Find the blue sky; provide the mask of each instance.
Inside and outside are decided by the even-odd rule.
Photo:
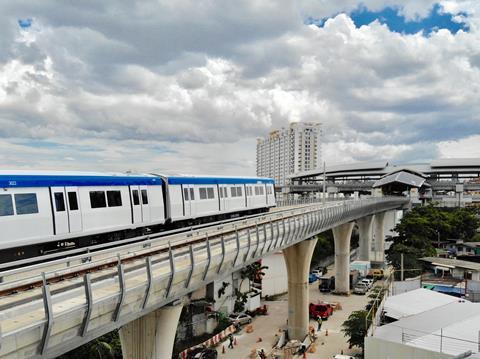
[[[376,20],[383,24],[387,25],[390,31],[407,34],[414,34],[420,32],[427,35],[439,29],[446,29],[455,35],[459,30],[468,31],[469,29],[468,25],[464,22],[455,21],[453,14],[442,12],[442,8],[438,3],[433,5],[428,16],[415,19],[407,19],[402,13],[402,8],[399,6],[387,6],[378,11],[371,10],[364,6],[359,7],[348,14],[351,18],[357,27],[370,24]],[[319,19],[310,16],[305,19],[305,24],[315,24],[320,27],[324,26],[325,22],[331,17]],[[467,14],[461,12],[458,14],[466,18]]]

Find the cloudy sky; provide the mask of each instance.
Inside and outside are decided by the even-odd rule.
[[[241,1],[183,0],[26,1],[18,0],[0,2],[0,163],[3,168],[61,169],[234,174],[255,175],[255,138],[294,121],[321,121],[324,125],[324,158],[328,164],[384,159],[400,162],[419,162],[441,157],[480,157],[480,3],[476,0],[442,1],[420,0],[247,0]]]

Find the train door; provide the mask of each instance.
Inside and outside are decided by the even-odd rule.
[[[196,198],[195,187],[195,185],[189,185],[190,205],[190,216],[193,218],[195,218],[197,213],[196,208],[197,207],[196,205],[198,198]]]
[[[145,223],[149,223],[151,220],[150,211],[149,200],[149,195],[148,191],[147,186],[140,186],[141,201],[142,215],[142,222]]]
[[[247,208],[249,208],[253,207],[252,198],[252,186],[247,184],[245,187],[245,191],[246,199]]]
[[[219,189],[220,193],[219,192],[220,204],[220,210],[221,212],[225,212],[227,209],[227,201],[226,192],[227,194],[226,186],[224,185],[219,185]]]
[[[132,208],[132,220],[133,224],[141,224],[143,221],[142,211],[140,186],[130,186],[130,192]]]
[[[69,221],[69,229],[70,233],[80,232],[83,228],[82,222],[82,218],[80,206],[78,187],[66,187],[65,189],[66,195],[67,209]]]
[[[184,215],[187,219],[188,218],[191,216],[191,206],[190,197],[189,186],[187,185],[183,185],[182,188],[183,194],[183,198],[184,203],[183,205],[184,211]]]
[[[51,187],[51,198],[53,206],[53,211],[55,223],[55,235],[68,234],[69,232],[69,221],[67,209],[66,205],[65,192],[65,187]]]
[[[195,217],[195,199],[194,186],[192,185],[183,185],[183,197],[184,201],[185,217],[188,218]]]

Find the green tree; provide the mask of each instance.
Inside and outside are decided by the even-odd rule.
[[[312,268],[316,266],[319,262],[328,257],[334,254],[334,245],[333,232],[330,230],[325,232],[321,233],[317,236],[317,243],[315,247],[314,252],[312,256],[311,264]]]
[[[87,358],[92,359],[121,359],[122,355],[120,339],[117,331],[115,330],[86,344],[67,353],[57,358],[60,359],[83,359]]]
[[[387,252],[387,257],[397,271],[401,265],[401,254],[404,254],[404,268],[408,270],[404,272],[406,278],[418,275],[420,271],[407,271],[410,269],[422,269],[424,264],[417,259],[424,257],[436,255],[435,246],[438,240],[453,239],[462,239],[467,241],[473,239],[480,224],[479,220],[474,210],[465,208],[440,208],[432,204],[422,207],[417,207],[410,211],[404,216],[399,224],[395,227],[398,237],[394,238],[394,243]]]
[[[367,317],[368,312],[365,310],[353,311],[343,324],[341,330],[344,334],[344,336],[348,338],[348,342],[351,347],[355,346],[360,347],[363,352],[364,346],[364,339],[367,334],[367,329],[371,323],[371,319]]]

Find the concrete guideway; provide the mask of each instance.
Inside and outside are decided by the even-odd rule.
[[[287,251],[289,246],[312,247],[301,242],[319,233],[362,217],[401,207],[409,202],[403,198],[373,198],[362,200],[341,202],[324,206],[314,205],[294,210],[288,218],[277,213],[267,214],[263,223],[245,223],[244,227],[232,232],[232,228],[216,229],[215,236],[205,232],[205,240],[160,252],[145,248],[142,256],[134,256],[129,260],[119,259],[116,267],[101,268],[89,274],[56,282],[50,278],[42,287],[0,299],[0,358],[32,358],[36,357],[53,358],[112,330],[122,327],[122,344],[125,353],[132,352],[127,358],[140,358],[138,352],[129,351],[129,325],[141,325],[151,334],[153,318],[147,316],[172,302],[181,308],[184,296],[216,279],[240,269],[269,253],[283,249]],[[159,353],[156,349],[159,345],[171,349],[173,342],[172,334],[159,329],[157,322],[155,336],[147,335],[142,347],[143,353],[153,353],[147,358],[163,358],[166,352]],[[179,318],[173,314],[166,317],[165,327],[174,332]],[[301,275],[297,274],[292,282],[301,286],[300,297],[305,290],[301,282]],[[301,329],[292,329],[292,333],[299,334]],[[297,328],[303,328],[303,318]],[[308,292],[301,301],[308,300]],[[141,324],[127,324],[139,320]],[[163,314],[154,318],[165,318]],[[303,252],[308,256],[309,249]],[[237,224],[243,223],[241,218]]]

